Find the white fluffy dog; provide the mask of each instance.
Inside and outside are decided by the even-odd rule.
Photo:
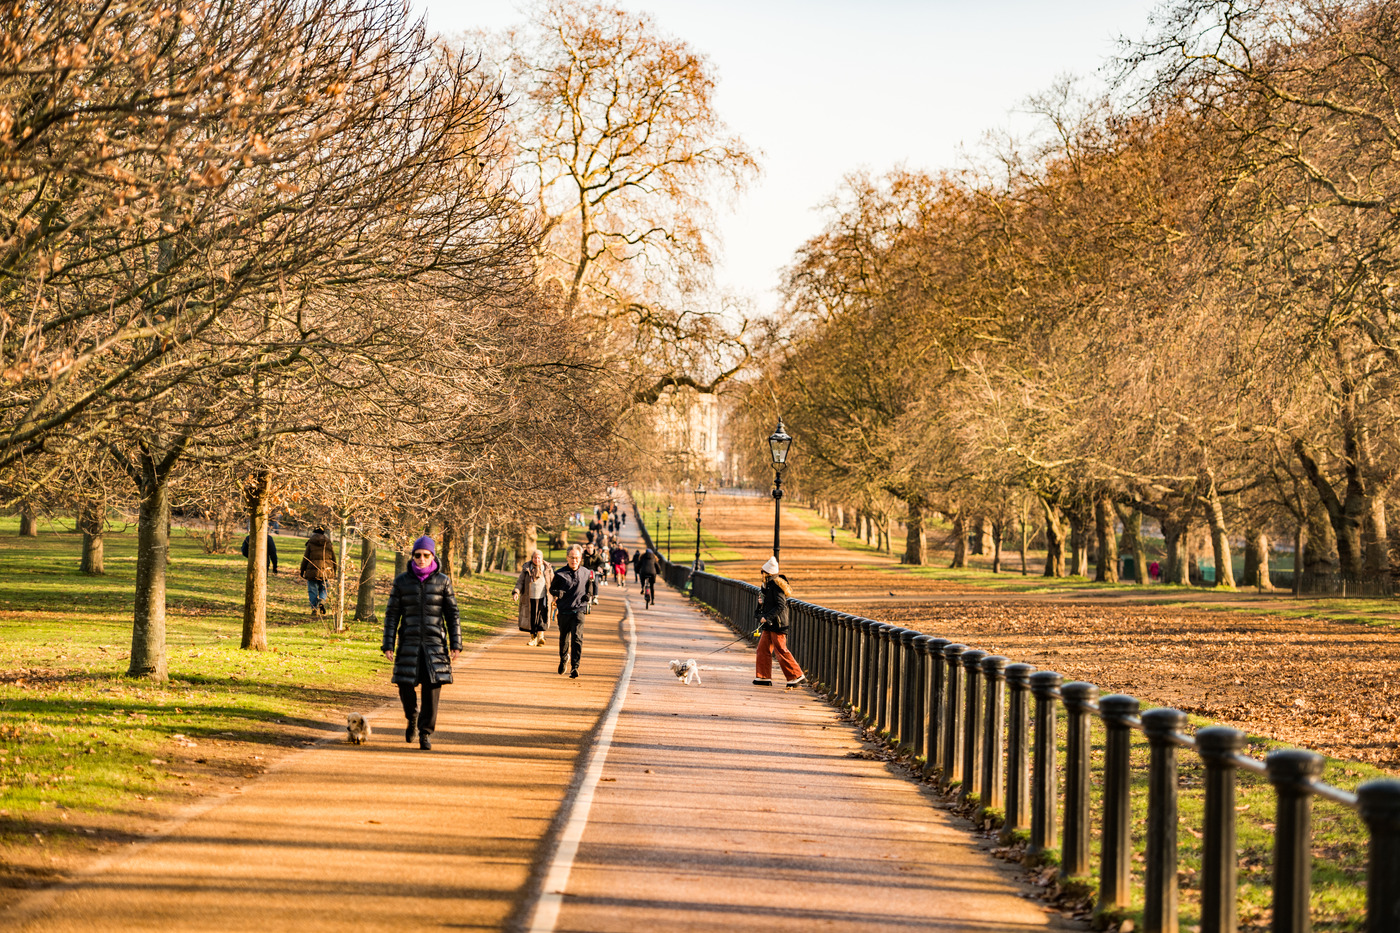
[[[351,713],[346,716],[348,739],[350,744],[364,744],[373,732],[369,721],[363,714]]]
[[[683,662],[679,660],[672,660],[668,663],[672,671],[684,684],[689,685],[693,683],[703,683],[700,677],[698,662],[694,659],[689,659]]]

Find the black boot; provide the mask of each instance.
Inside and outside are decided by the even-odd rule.
[[[419,739],[420,749],[426,750],[430,750],[432,747],[430,739],[430,733],[421,733]]]
[[[414,721],[410,720],[407,725],[405,732],[405,741],[410,743],[414,740],[416,733],[416,727]]]

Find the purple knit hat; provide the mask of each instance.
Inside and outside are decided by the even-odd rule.
[[[415,552],[421,550],[427,550],[436,555],[436,545],[434,540],[431,536],[424,535],[415,540],[410,551],[410,555]]]

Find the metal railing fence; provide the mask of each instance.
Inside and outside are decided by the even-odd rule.
[[[1320,797],[1359,811],[1369,831],[1366,929],[1372,933],[1400,933],[1400,779],[1372,780],[1351,793],[1320,781],[1325,757],[1305,750],[1275,750],[1262,761],[1243,754],[1246,733],[1227,726],[1211,726],[1186,735],[1187,714],[1167,707],[1141,711],[1138,699],[1120,693],[1100,697],[1097,685],[1064,681],[1061,675],[941,638],[791,599],[789,645],[815,688],[916,757],[962,800],[1003,813],[1002,840],[1025,834],[1027,860],[1039,859],[1058,839],[1062,880],[1091,878],[1092,719],[1100,719],[1106,736],[1098,778],[1102,785],[1097,913],[1114,912],[1130,905],[1131,852],[1131,733],[1143,733],[1149,746],[1143,928],[1150,933],[1177,931],[1179,750],[1197,754],[1205,767],[1201,933],[1233,933],[1237,928],[1236,787],[1240,769],[1264,775],[1277,792],[1272,892],[1274,933],[1306,933],[1312,928],[1309,912],[1313,859],[1311,833],[1312,799]],[[701,572],[692,576],[692,596],[717,610],[739,635],[751,630],[760,590],[753,585]],[[1057,736],[1058,703],[1064,707],[1067,732],[1062,791]],[[1056,824],[1062,800],[1064,825]]]

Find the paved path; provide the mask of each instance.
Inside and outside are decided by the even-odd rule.
[[[587,624],[582,676],[577,682],[555,675],[556,643],[531,649],[515,634],[488,644],[459,666],[458,684],[446,689],[433,752],[403,744],[398,710],[380,710],[372,743],[360,748],[331,741],[296,756],[240,794],[214,803],[157,839],[105,861],[74,883],[24,901],[0,925],[27,930],[295,930],[525,929],[542,931],[900,929],[998,931],[1058,928],[1041,908],[1021,896],[1009,868],[991,859],[913,784],[892,774],[879,762],[847,756],[860,747],[852,730],[809,692],[752,687],[752,650],[741,646],[711,654],[734,636],[668,589],[648,611],[635,591],[609,587]],[[704,685],[685,686],[672,677],[666,661],[700,658]]]

